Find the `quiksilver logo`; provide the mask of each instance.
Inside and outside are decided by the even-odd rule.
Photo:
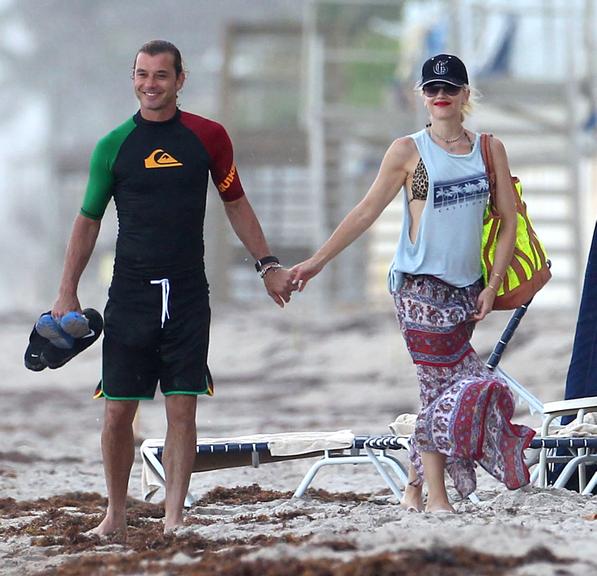
[[[226,177],[217,187],[220,193],[225,192],[230,186],[234,180],[236,173],[236,168],[234,164],[233,164],[229,172]]]
[[[144,159],[145,168],[165,168],[181,166],[184,165],[176,159],[171,155],[163,150],[158,148],[151,152],[148,157]]]
[[[440,60],[435,63],[433,67],[433,71],[438,75],[445,75],[448,71],[447,64],[449,63],[445,60]]]

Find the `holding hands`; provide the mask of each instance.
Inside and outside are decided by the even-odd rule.
[[[264,268],[261,273],[265,288],[268,294],[279,307],[284,308],[285,303],[289,303],[291,292],[297,289],[293,285],[291,274],[289,270],[278,265],[274,264]]]
[[[260,273],[263,280],[267,292],[277,305],[283,308],[290,300],[292,292],[297,291],[302,292],[308,281],[319,273],[323,268],[323,264],[317,261],[314,256],[298,264],[289,269],[283,268],[280,264],[274,263],[263,267]]]

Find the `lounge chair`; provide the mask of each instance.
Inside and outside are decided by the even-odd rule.
[[[528,407],[531,414],[538,413],[542,415],[542,425],[540,434],[533,439],[529,448],[539,450],[539,458],[532,458],[526,463],[530,466],[536,465],[530,480],[537,486],[547,487],[548,470],[555,470],[554,465],[565,464],[552,483],[555,488],[564,487],[576,471],[578,472],[579,491],[584,494],[590,494],[597,484],[597,473],[586,483],[586,464],[597,464],[597,436],[577,435],[572,431],[566,436],[559,425],[562,417],[575,416],[577,422],[583,424],[585,414],[597,411],[597,397],[589,397],[546,403],[542,402],[509,374],[497,367],[502,355],[514,332],[528,308],[528,304],[515,310],[487,362],[486,366],[504,379],[512,390]],[[554,425],[559,427],[554,430]]]
[[[402,491],[398,484],[405,486],[407,482],[407,471],[395,457],[387,454],[387,450],[399,450],[407,448],[407,438],[393,435],[371,436],[355,436],[349,431],[340,431],[335,433],[322,432],[267,434],[225,439],[198,439],[193,473],[198,472],[251,465],[257,467],[262,464],[301,458],[319,457],[305,475],[294,492],[293,498],[302,497],[319,470],[326,466],[346,464],[366,464],[373,465],[397,499],[402,499]],[[165,473],[162,461],[164,440],[160,439],[144,440],[140,448],[143,468],[142,473],[142,491],[144,500],[149,501],[158,489],[165,486]],[[195,499],[189,491],[185,501],[185,506],[190,506]]]
[[[579,492],[590,495],[597,484],[597,472],[587,484],[586,477],[586,464],[597,464],[597,435],[580,435],[569,425],[563,428],[559,426],[555,430],[551,427],[563,416],[575,416],[576,427],[580,428],[584,421],[585,414],[597,412],[597,397],[584,398],[547,403],[544,405],[541,435],[532,439],[531,448],[540,448],[539,459],[533,477],[535,484],[541,487],[546,487],[549,469],[554,469],[555,464],[565,464],[553,481],[553,486],[557,488],[565,487],[574,473],[578,471],[578,482]]]

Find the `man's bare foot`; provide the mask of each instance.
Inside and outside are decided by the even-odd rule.
[[[174,521],[168,521],[164,520],[164,535],[173,534],[178,530],[184,527],[182,516],[181,518]]]
[[[84,533],[87,535],[92,536],[98,536],[101,540],[106,539],[115,542],[122,542],[126,541],[126,536],[127,530],[126,519],[122,522],[117,522],[106,516],[98,526]]]
[[[164,536],[167,536],[168,534],[173,535],[177,533],[180,529],[185,527],[185,526],[181,521],[180,524],[170,524],[166,525],[165,521],[164,523]]]

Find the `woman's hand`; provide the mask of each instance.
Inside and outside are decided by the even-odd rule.
[[[477,313],[473,315],[473,318],[476,322],[482,320],[492,311],[496,293],[494,289],[488,286],[489,287],[485,287],[479,295],[477,301]]]
[[[292,267],[290,270],[292,281],[300,293],[303,291],[308,281],[315,276],[322,270],[324,265],[312,257]]]

